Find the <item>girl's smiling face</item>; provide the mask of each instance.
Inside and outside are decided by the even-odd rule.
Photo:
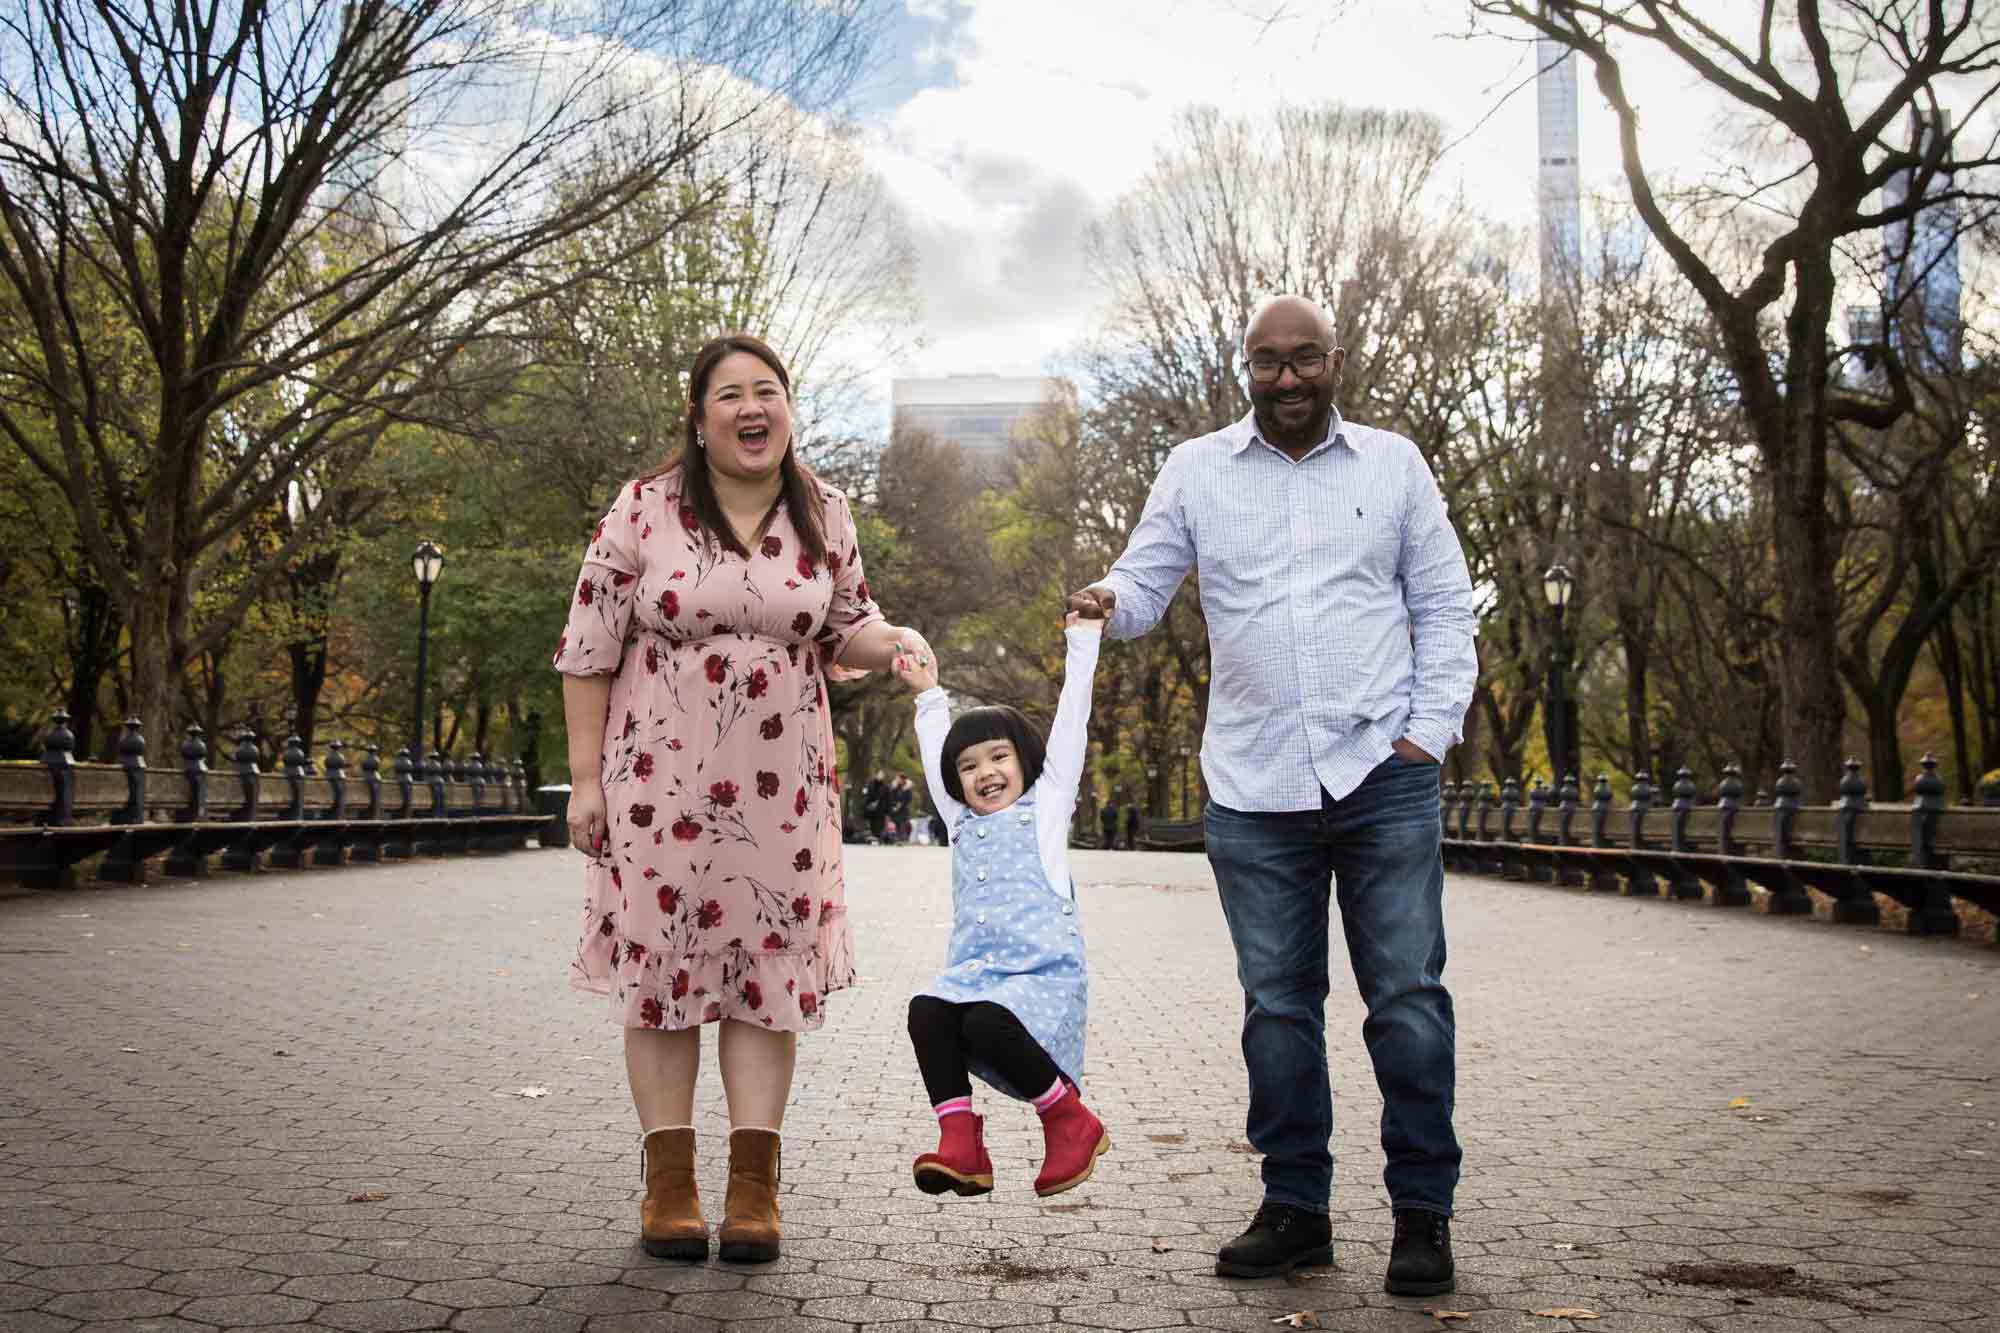
[[[993,739],[969,745],[956,758],[956,772],[968,806],[978,815],[987,815],[1005,809],[1021,797],[1026,787],[1016,745],[1005,739]]]

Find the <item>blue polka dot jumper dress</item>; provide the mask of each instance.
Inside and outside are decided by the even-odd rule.
[[[1017,1018],[1068,1079],[1082,1088],[1088,991],[1083,941],[1072,882],[1059,891],[1048,882],[1036,836],[1035,794],[1030,792],[1002,811],[981,817],[966,809],[953,832],[953,930],[945,969],[924,993],[954,1003],[991,1002],[1005,1007]],[[1004,1094],[1026,1100],[1046,1090],[1013,1088],[969,1052],[969,1070]]]

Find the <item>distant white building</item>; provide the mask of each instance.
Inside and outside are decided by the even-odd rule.
[[[899,378],[892,381],[893,429],[898,435],[914,431],[924,432],[940,443],[953,442],[964,448],[970,460],[983,469],[1001,465],[1008,457],[1019,427],[1057,396],[1059,381],[1045,377],[1006,377],[984,373],[928,378]]]
[[[1580,177],[1576,56],[1568,46],[1547,37],[1536,42],[1538,171],[1537,184],[1542,289],[1545,296],[1574,289],[1581,275]]]

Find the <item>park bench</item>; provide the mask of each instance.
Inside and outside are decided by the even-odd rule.
[[[1598,777],[1588,809],[1581,808],[1573,779],[1554,791],[1537,781],[1524,808],[1516,782],[1504,783],[1497,806],[1486,783],[1447,784],[1443,791],[1444,852],[1450,867],[1525,881],[1585,885],[1594,890],[1746,907],[1762,889],[1766,911],[1780,915],[1812,912],[1815,892],[1830,900],[1832,919],[1843,924],[1880,924],[1882,896],[1903,907],[1910,933],[1951,935],[1961,928],[1957,901],[2000,915],[2000,810],[1946,805],[1934,758],[1925,756],[1908,806],[1870,806],[1858,761],[1849,760],[1833,806],[1802,806],[1796,769],[1783,765],[1770,805],[1744,804],[1740,771],[1726,767],[1712,803],[1699,803],[1691,772],[1678,772],[1670,805],[1656,809],[1649,774],[1635,774],[1626,809],[1614,812],[1609,779]]]
[[[1206,841],[1202,819],[1171,820],[1146,817],[1141,819],[1136,842],[1139,847],[1151,850],[1201,851]]]
[[[0,765],[0,880],[31,888],[73,887],[90,862],[99,881],[144,884],[155,869],[170,876],[197,877],[213,872],[336,866],[418,856],[496,852],[525,847],[531,835],[543,846],[568,845],[561,819],[539,810],[522,766],[434,754],[420,760],[401,750],[385,781],[378,747],[368,746],[353,778],[343,742],[327,743],[322,770],[314,772],[296,735],[283,747],[278,774],[261,771],[255,733],[240,730],[228,772],[210,771],[202,728],[190,726],[180,748],[180,770],[164,782],[148,769],[139,722],[127,720],[116,764],[75,763],[66,714],[56,713],[41,763]]]

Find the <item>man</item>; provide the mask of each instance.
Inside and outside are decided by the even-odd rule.
[[[1178,445],[1161,471],[1124,553],[1101,583],[1071,595],[1071,607],[1108,613],[1111,638],[1133,638],[1156,625],[1189,567],[1196,566],[1212,656],[1208,720],[1200,755],[1211,798],[1204,812],[1205,836],[1246,999],[1242,1041],[1251,1090],[1246,1135],[1263,1156],[1264,1199],[1247,1230],[1219,1250],[1218,1274],[1264,1277],[1330,1259],[1331,1092],[1325,1059],[1329,886],[1333,885],[1357,985],[1368,1009],[1362,1032],[1385,1103],[1381,1131],[1396,1229],[1385,1289],[1399,1295],[1439,1294],[1454,1287],[1448,1223],[1462,1155],[1452,1125],[1455,1075],[1454,1020],[1444,969],[1439,762],[1459,734],[1476,679],[1472,598],[1466,563],[1431,472],[1410,440],[1344,421],[1332,405],[1345,355],[1322,308],[1298,296],[1277,296],[1258,308],[1244,336],[1252,414],[1224,430]]]
[[[883,771],[878,769],[864,787],[862,793],[862,812],[869,831],[870,842],[878,844],[883,841],[884,825],[888,810],[888,796],[889,788]]]
[[[1108,850],[1116,847],[1119,811],[1115,798],[1108,796],[1099,812],[1099,819],[1102,848]]]

